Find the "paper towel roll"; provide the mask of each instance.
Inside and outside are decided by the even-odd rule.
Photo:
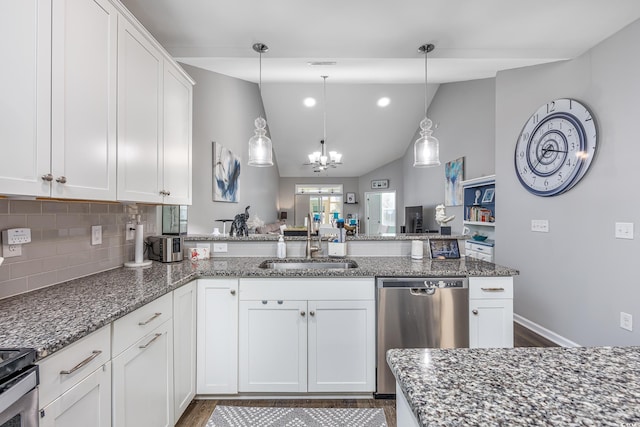
[[[414,259],[423,259],[423,250],[424,242],[421,240],[412,240],[411,249],[411,258]]]
[[[134,261],[138,264],[143,262],[143,224],[138,223],[140,224],[136,224],[135,233],[135,244],[134,246],[135,250],[135,254]]]

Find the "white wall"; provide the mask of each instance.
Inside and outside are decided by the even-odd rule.
[[[433,134],[440,142],[440,166],[427,168],[414,168],[413,142],[419,137],[419,124],[416,124],[416,132],[408,147],[402,163],[404,172],[404,205],[409,206],[423,205],[425,209],[424,227],[437,228],[434,207],[444,202],[444,190],[445,180],[444,167],[445,163],[464,156],[464,179],[494,174],[495,140],[495,79],[484,79],[457,83],[441,84],[428,110],[428,115],[437,127]],[[456,215],[455,219],[450,224],[454,233],[462,233],[463,208],[459,207],[446,207],[448,215]],[[404,207],[400,206],[400,217],[404,222]]]
[[[396,195],[396,230],[400,233],[400,228],[404,223],[404,172],[402,159],[397,159],[359,178],[359,191],[357,197],[358,202],[357,209],[361,224],[360,232],[367,232],[366,227],[365,208],[366,202],[364,194],[368,192],[390,192],[395,191]],[[371,180],[389,179],[389,188],[382,190],[371,189]]]
[[[277,166],[265,168],[251,167],[247,165],[248,155],[248,140],[253,136],[254,122],[259,113],[265,115],[257,84],[233,78],[188,65],[181,64],[195,81],[193,101],[193,203],[188,210],[188,233],[193,234],[210,234],[214,227],[223,227],[214,219],[232,218],[250,205],[249,213],[268,223],[276,221],[279,178]],[[212,141],[220,142],[241,157],[242,162],[240,178],[240,195],[238,203],[213,202],[212,171]]]
[[[515,313],[582,345],[638,345],[640,341],[640,287],[635,277],[640,251],[637,230],[635,240],[614,239],[614,222],[636,222],[640,208],[640,199],[632,187],[640,181],[640,169],[634,163],[640,156],[638,95],[640,91],[640,53],[636,47],[640,36],[640,20],[613,36],[575,60],[502,72],[496,78],[496,197],[498,217],[496,224],[497,262],[520,269],[521,275],[515,279]],[[588,173],[572,190],[559,196],[547,198],[533,196],[518,183],[513,164],[515,142],[525,121],[542,104],[560,97],[575,98],[592,108],[599,130],[599,145],[597,154]],[[634,333],[619,328],[620,310],[632,314],[637,318]],[[531,219],[548,219],[550,226],[550,233],[534,233],[530,231]]]

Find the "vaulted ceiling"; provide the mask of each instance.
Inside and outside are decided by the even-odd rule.
[[[326,0],[322,2],[303,0],[121,0],[170,53],[181,62],[252,82],[259,81],[258,55],[251,47],[256,42],[266,43],[270,50],[262,56],[262,96],[281,177],[313,176],[312,167],[303,165],[309,153],[318,149],[323,135],[323,102],[322,75],[327,75],[327,147],[342,153],[344,164],[322,175],[352,177],[362,175],[402,156],[411,142],[424,112],[424,56],[416,48],[425,43],[433,43],[437,48],[429,54],[428,93],[431,99],[440,83],[493,77],[501,70],[574,58],[640,17],[640,0],[538,0],[534,2],[511,0]],[[308,96],[318,100],[314,108],[305,107],[302,100]],[[378,107],[375,102],[384,95],[390,99],[388,107]],[[332,62],[336,65],[309,65],[310,62]]]

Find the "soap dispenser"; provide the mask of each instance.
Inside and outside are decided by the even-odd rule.
[[[277,245],[277,257],[280,259],[284,259],[286,256],[286,243],[284,242],[283,235],[280,235]]]

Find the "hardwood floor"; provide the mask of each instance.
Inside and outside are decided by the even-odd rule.
[[[323,407],[330,408],[334,407],[349,408],[383,408],[389,427],[396,427],[395,400],[391,399],[384,400],[366,399],[323,400],[313,399],[306,399],[284,400],[193,400],[175,427],[204,427],[212,412],[218,404],[230,406],[264,406],[275,407],[279,406],[298,407]],[[552,347],[558,345],[514,322],[514,347]]]

